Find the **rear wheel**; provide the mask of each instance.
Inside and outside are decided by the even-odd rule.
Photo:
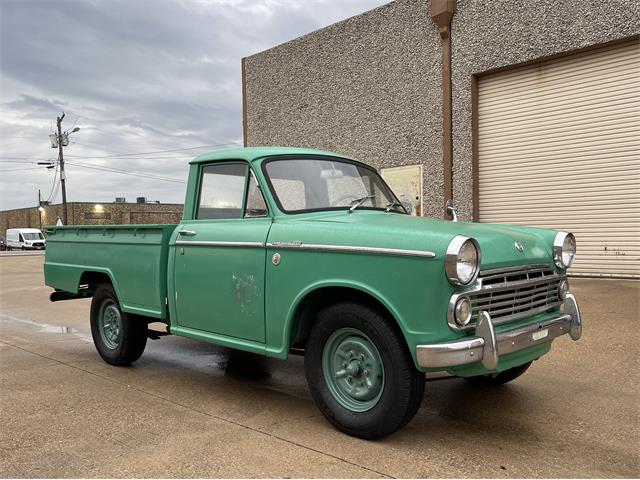
[[[526,372],[533,362],[527,362],[527,363],[501,372],[496,374],[492,374],[470,377],[465,377],[466,380],[477,385],[488,386],[495,386],[507,383],[517,378]]]
[[[319,313],[305,348],[305,371],[310,390],[316,404],[328,421],[341,431],[360,438],[375,439],[384,437],[403,427],[413,418],[421,403],[424,391],[424,374],[416,370],[403,337],[389,323],[385,317],[366,305],[345,302],[327,307]]]
[[[143,319],[122,311],[112,284],[102,284],[96,290],[92,298],[91,311],[91,330],[95,346],[99,354],[107,363],[120,366],[131,364],[139,358],[144,351],[147,339],[147,324]]]

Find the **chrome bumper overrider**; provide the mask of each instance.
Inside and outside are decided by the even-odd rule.
[[[580,313],[575,299],[572,294],[568,294],[564,304],[564,313],[555,318],[524,327],[496,334],[490,316],[485,312],[480,312],[477,326],[475,332],[475,336],[454,342],[417,346],[417,360],[420,367],[425,368],[445,368],[469,364],[481,361],[486,370],[496,370],[499,355],[509,354],[553,339],[564,334],[568,333],[573,340],[578,340],[582,332]]]

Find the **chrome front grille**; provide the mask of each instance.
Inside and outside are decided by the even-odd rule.
[[[475,327],[479,311],[486,311],[490,316],[494,324],[504,323],[540,313],[558,307],[560,303],[558,297],[558,284],[565,277],[555,274],[553,269],[545,265],[532,265],[534,266],[488,270],[480,273],[477,289],[454,295],[450,309],[450,315],[449,322],[454,328],[459,329],[451,317],[453,304],[462,296],[468,297],[472,306],[472,320],[466,328]]]

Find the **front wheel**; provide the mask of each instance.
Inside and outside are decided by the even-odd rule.
[[[327,420],[340,430],[350,435],[367,439],[378,439],[386,436],[401,428],[412,420],[423,399],[425,376],[416,369],[403,337],[388,321],[384,316],[366,305],[344,302],[327,307],[319,313],[305,348],[305,373],[313,399]]]
[[[491,374],[469,377],[465,377],[466,380],[477,385],[488,386],[498,386],[509,382],[524,374],[532,364],[532,362],[529,362],[506,370],[496,374]]]
[[[92,298],[91,309],[91,331],[95,347],[103,360],[112,365],[122,366],[131,364],[141,356],[145,349],[147,338],[147,324],[143,319],[122,311],[112,284],[102,284],[96,290]]]

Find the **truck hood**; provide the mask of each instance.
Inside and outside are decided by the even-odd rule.
[[[288,231],[289,238],[270,239],[270,241],[299,241],[306,243],[337,245],[353,245],[426,251],[434,252],[437,258],[443,259],[450,241],[458,234],[477,239],[482,253],[481,269],[487,269],[530,264],[535,263],[553,265],[553,241],[556,234],[555,230],[495,224],[456,222],[369,210],[360,210],[349,214],[345,212],[324,212],[314,215],[285,222],[304,227],[280,230],[280,237]],[[523,252],[516,250],[516,241],[523,246]]]

